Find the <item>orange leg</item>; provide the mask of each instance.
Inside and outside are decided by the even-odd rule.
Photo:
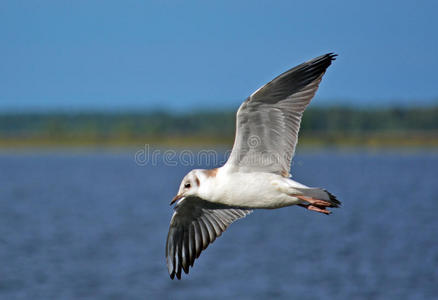
[[[327,201],[322,200],[304,196],[296,195],[292,195],[295,197],[301,200],[308,202],[310,204],[298,204],[298,205],[307,209],[322,213],[327,214],[327,215],[331,213],[330,211],[326,209],[326,207],[330,207],[331,203]]]
[[[331,214],[331,211],[328,210],[324,208],[325,209],[322,209],[318,207],[311,205],[298,204],[298,206],[303,207],[309,210],[312,210],[318,212],[323,213],[327,215]]]

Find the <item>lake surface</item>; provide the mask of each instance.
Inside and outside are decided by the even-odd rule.
[[[431,150],[406,153],[395,151],[376,152],[327,150],[310,152],[303,150],[295,157],[292,170],[294,179],[308,185],[324,187],[339,198],[344,205],[327,216],[297,207],[268,211],[258,211],[235,223],[200,256],[191,272],[180,281],[170,281],[165,264],[164,246],[172,210],[168,203],[176,192],[181,179],[194,166],[170,166],[162,161],[140,165],[135,161],[133,152],[109,153],[94,151],[76,153],[67,151],[12,153],[0,153],[0,299],[225,299],[280,299],[438,299],[438,153]]]

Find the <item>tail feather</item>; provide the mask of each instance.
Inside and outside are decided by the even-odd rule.
[[[302,192],[303,196],[310,197],[316,199],[324,200],[330,203],[329,207],[333,207],[336,208],[340,206],[341,206],[341,202],[338,200],[336,196],[324,189],[316,188],[310,188],[312,187],[306,188],[295,188],[297,187],[293,188]]]
[[[327,193],[329,197],[329,200],[332,205],[329,207],[334,207],[336,208],[341,206],[341,202],[338,200],[336,196],[324,189],[322,190]]]

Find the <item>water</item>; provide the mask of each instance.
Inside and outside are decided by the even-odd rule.
[[[291,299],[438,299],[438,154],[431,152],[400,153],[389,151],[381,153],[321,151],[306,154],[303,150],[293,161],[294,179],[310,185],[325,187],[343,202],[342,208],[327,216],[295,207],[269,211],[258,211],[232,225],[229,230],[202,254],[189,275],[178,281],[170,280],[165,266],[164,245],[171,213],[169,202],[174,195],[182,177],[192,167],[150,166],[137,166],[132,153],[71,153],[65,152],[43,153],[0,154],[0,299],[222,299],[226,297],[254,299],[282,298]]]

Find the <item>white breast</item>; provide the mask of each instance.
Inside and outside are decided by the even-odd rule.
[[[296,204],[297,199],[290,197],[286,192],[287,179],[278,175],[270,173],[258,172],[245,173],[239,172],[229,172],[219,169],[215,177],[207,178],[207,180],[201,184],[200,192],[200,196],[205,199],[212,202],[220,203],[232,206],[237,206],[251,208],[276,208]]]

